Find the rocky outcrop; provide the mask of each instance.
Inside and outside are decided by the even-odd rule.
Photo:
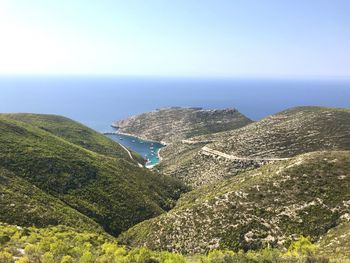
[[[223,179],[231,177],[242,171],[258,167],[263,164],[277,161],[292,157],[298,154],[322,150],[350,150],[350,110],[333,108],[317,107],[299,107],[284,111],[238,129],[193,137],[174,144],[161,151],[163,159],[159,169],[164,173],[180,179],[194,188],[204,184],[213,183]]]
[[[223,131],[230,130],[242,127],[253,122],[235,109],[211,110],[207,110],[199,108],[186,108],[174,107],[172,108],[158,109],[152,112],[145,113],[122,120],[114,122],[112,126],[118,128],[119,132],[130,134],[134,135],[138,137],[158,141],[163,141],[169,143],[189,138],[194,136],[213,133]]]

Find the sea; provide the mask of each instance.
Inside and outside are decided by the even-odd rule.
[[[132,136],[121,134],[107,134],[106,136],[132,150],[138,153],[146,160],[147,160],[146,165],[146,167],[152,168],[160,162],[159,150],[165,146],[165,145],[162,144],[158,142],[145,140]]]
[[[235,108],[253,120],[257,120],[286,109],[297,106],[313,105],[335,107],[350,107],[350,80],[338,79],[245,79],[223,78],[189,78],[155,77],[69,76],[0,76],[0,113],[21,112],[42,113],[63,115],[78,121],[100,132],[112,132],[111,122],[133,115],[153,110],[158,108],[179,106],[184,107],[201,107],[205,109],[212,109]]]

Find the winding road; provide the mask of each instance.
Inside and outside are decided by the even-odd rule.
[[[239,160],[258,161],[276,161],[287,160],[290,158],[258,158],[240,157],[236,156],[227,154],[216,150],[210,149],[209,147],[205,146],[201,148],[201,151],[205,153],[214,155],[218,156],[231,160]]]
[[[143,165],[136,161],[129,150],[123,145],[118,142],[117,142],[128,154],[131,160],[136,162],[137,163],[139,167],[145,167]]]

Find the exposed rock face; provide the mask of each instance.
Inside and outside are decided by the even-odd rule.
[[[302,155],[277,163],[266,165],[258,169],[240,174],[228,180],[208,186],[201,187],[184,195],[173,210],[156,218],[142,222],[129,230],[120,237],[120,241],[129,245],[147,246],[154,249],[160,249],[188,253],[204,252],[216,248],[227,248],[235,250],[244,249],[257,249],[268,245],[277,247],[286,245],[287,241],[301,235],[310,236],[315,242],[348,215],[350,199],[350,151],[342,152],[315,152]]]
[[[343,109],[316,107],[299,107],[284,111],[238,129],[194,137],[174,144],[161,151],[163,159],[159,169],[164,173],[180,179],[193,187],[214,182],[231,177],[244,170],[256,168],[262,164],[274,162],[284,158],[288,158],[302,153],[323,150],[350,150],[350,109]]]
[[[198,135],[208,134],[223,131],[230,130],[242,127],[252,122],[252,121],[240,113],[235,109],[213,110],[206,110],[199,108],[182,108],[177,107],[173,108],[160,109],[152,112],[145,113],[112,123],[114,127],[118,127],[120,132],[131,134],[139,137],[157,141],[164,141],[169,143],[192,137]]]

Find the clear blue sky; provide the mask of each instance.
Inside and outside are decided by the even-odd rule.
[[[0,0],[0,74],[98,74],[131,75],[255,77],[343,77],[350,78],[350,0],[176,0],[95,0]]]

